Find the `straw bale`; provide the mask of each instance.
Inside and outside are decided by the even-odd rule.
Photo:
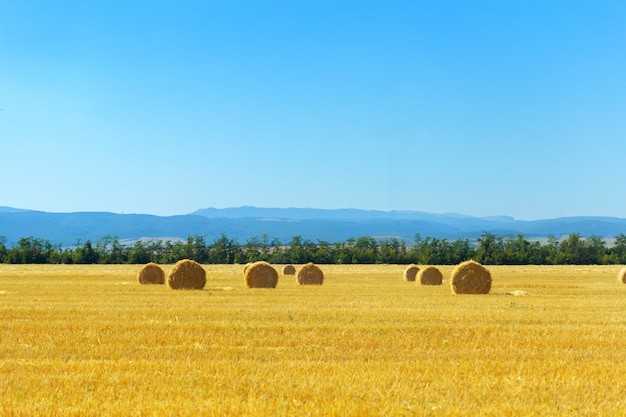
[[[150,262],[145,265],[140,269],[138,273],[137,278],[140,284],[156,284],[160,285],[165,284],[165,273],[161,267],[154,263]]]
[[[492,282],[491,274],[486,268],[477,262],[470,260],[461,263],[454,268],[451,275],[451,283],[452,291],[457,294],[488,294],[490,290]]]
[[[525,291],[521,290],[515,290],[505,293],[505,295],[510,296],[531,296],[531,294]]]
[[[427,266],[419,271],[416,277],[416,281],[421,285],[442,285],[443,280],[443,276],[440,270],[433,266]]]
[[[286,265],[283,269],[283,274],[286,275],[295,275],[296,271],[295,267],[292,265]]]
[[[623,267],[618,273],[617,278],[619,283],[622,284],[626,284],[626,267]]]
[[[420,269],[416,265],[412,264],[411,264],[404,270],[403,277],[404,281],[412,282],[416,280],[416,276]]]
[[[322,270],[316,265],[311,262],[303,266],[298,273],[297,278],[297,282],[301,285],[322,285],[324,280],[324,275]]]
[[[276,288],[278,281],[278,273],[275,268],[265,261],[259,261],[251,264],[244,272],[244,279],[247,288]]]
[[[206,272],[202,266],[193,260],[184,259],[177,262],[170,271],[168,278],[168,285],[173,289],[195,289],[199,290],[203,289],[206,283]]]

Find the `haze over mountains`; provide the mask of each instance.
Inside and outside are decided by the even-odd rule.
[[[441,239],[476,238],[486,231],[505,238],[520,233],[528,238],[540,238],[552,235],[558,237],[574,233],[587,237],[592,235],[610,238],[626,232],[626,219],[610,217],[570,217],[530,221],[524,221],[505,216],[495,217],[476,217],[457,214],[434,214],[416,211],[382,211],[351,209],[264,208],[246,206],[226,209],[205,208],[187,215],[169,216],[159,216],[144,214],[119,214],[104,212],[53,213],[4,207],[0,207],[0,236],[4,236],[9,247],[17,244],[20,238],[31,237],[47,239],[54,244],[73,246],[79,239],[95,242],[107,235],[123,240],[150,239],[173,239],[191,236],[204,236],[208,244],[223,234],[232,239],[236,238],[243,244],[248,239],[266,234],[270,239],[277,238],[283,243],[289,243],[295,235],[311,241],[344,242],[350,238],[369,236],[385,238],[397,237],[412,243],[417,232],[423,237],[432,237]]]

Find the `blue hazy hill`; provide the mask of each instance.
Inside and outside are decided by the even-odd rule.
[[[528,238],[538,238],[552,235],[558,237],[572,233],[578,233],[584,237],[594,235],[610,239],[621,233],[626,233],[626,219],[610,217],[571,217],[530,221],[517,220],[509,216],[491,217],[475,217],[451,213],[445,214],[434,214],[417,211],[382,211],[351,209],[269,208],[245,207],[220,209],[206,208],[187,215],[161,216],[142,214],[121,214],[102,212],[53,213],[12,208],[0,206],[0,236],[4,236],[8,245],[15,245],[20,238],[29,237],[48,239],[53,243],[68,246],[74,245],[78,239],[96,241],[107,235],[130,240],[143,238],[166,239],[186,238],[190,236],[204,236],[209,243],[223,235],[243,243],[250,238],[266,234],[271,239],[276,238],[286,244],[295,236],[314,241],[344,242],[350,238],[369,236],[387,238],[394,237],[412,242],[417,232],[423,237],[432,237],[442,239],[475,238],[486,232],[506,237],[520,233]]]

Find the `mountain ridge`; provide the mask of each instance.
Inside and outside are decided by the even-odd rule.
[[[16,245],[21,238],[32,237],[46,239],[52,243],[67,246],[75,244],[78,240],[95,242],[107,235],[128,241],[150,238],[159,239],[185,239],[189,236],[203,236],[209,242],[220,238],[222,234],[231,239],[237,238],[242,244],[249,238],[266,235],[287,244],[295,235],[313,241],[325,241],[331,243],[344,242],[351,238],[367,236],[395,237],[412,243],[416,235],[441,239],[474,239],[486,232],[505,237],[514,236],[518,233],[528,238],[559,237],[573,233],[586,237],[591,235],[610,238],[626,232],[626,219],[606,216],[584,216],[534,220],[518,220],[509,216],[477,217],[454,213],[436,214],[417,211],[386,211],[350,209],[278,208],[263,208],[248,206],[221,209],[211,208],[200,209],[187,215],[161,216],[146,214],[119,214],[107,212],[87,212],[53,213],[0,206],[0,236],[4,236],[8,246]]]

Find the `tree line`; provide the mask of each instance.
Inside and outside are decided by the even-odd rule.
[[[428,237],[424,238],[418,233],[410,246],[404,240],[396,238],[380,239],[369,237],[351,238],[342,243],[316,242],[295,235],[286,245],[266,234],[248,239],[243,243],[223,235],[209,243],[204,236],[190,236],[185,240],[139,240],[131,244],[123,244],[118,237],[107,235],[96,242],[78,240],[73,247],[54,245],[45,239],[31,237],[21,238],[14,247],[7,247],[5,237],[0,236],[0,263],[17,264],[141,264],[152,262],[171,265],[181,259],[191,259],[204,264],[242,264],[262,260],[278,264],[300,264],[311,262],[322,264],[410,264],[453,265],[471,259],[486,265],[541,265],[626,264],[626,234],[616,235],[614,244],[609,247],[603,237],[593,236],[585,238],[575,232],[560,240],[551,235],[545,242],[531,241],[520,234],[510,237],[502,237],[485,231],[475,241],[464,239],[451,240]]]

